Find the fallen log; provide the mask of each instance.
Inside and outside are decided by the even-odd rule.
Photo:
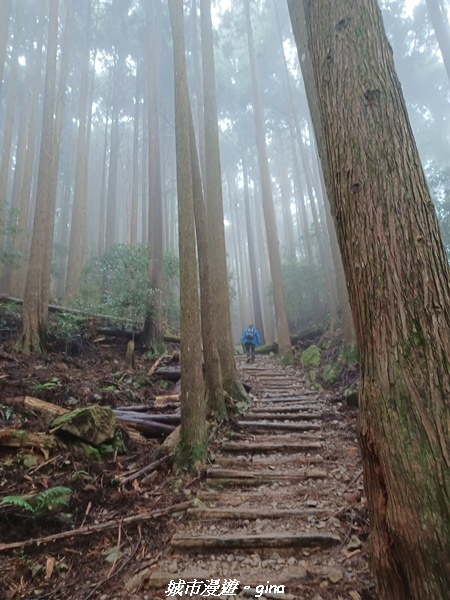
[[[156,518],[174,513],[183,511],[192,506],[193,501],[191,500],[182,503],[176,504],[168,508],[155,511],[149,511],[136,515],[134,515],[120,519],[118,518],[102,523],[84,526],[76,529],[38,538],[34,538],[12,543],[0,544],[0,551],[15,549],[33,545],[39,545],[63,539],[69,539],[81,535],[88,535],[99,532],[115,529],[122,526],[141,523]]]
[[[69,410],[58,405],[44,401],[38,398],[29,396],[18,397],[3,398],[2,401],[6,405],[19,407],[39,414],[49,419],[49,422],[53,421],[56,417],[63,415],[69,412]]]
[[[168,404],[174,404],[179,405],[180,403],[180,395],[178,392],[177,394],[165,395],[155,396],[154,401],[154,406],[160,407],[164,406],[168,406]]]
[[[147,374],[149,377],[153,375],[156,370],[157,370],[164,358],[169,358],[168,355],[164,354],[159,357],[149,370]]]
[[[159,376],[166,380],[177,382],[181,377],[181,369],[180,365],[175,367],[158,367],[153,373]]]
[[[135,429],[141,433],[148,435],[159,437],[161,435],[165,435],[169,434],[174,431],[177,427],[171,425],[158,422],[154,421],[141,421],[131,420],[128,418],[126,419],[118,419],[119,423]]]
[[[327,547],[339,544],[341,541],[339,537],[331,534],[318,534],[299,534],[295,535],[287,534],[264,534],[244,535],[234,534],[218,536],[186,536],[179,534],[174,535],[171,542],[172,547],[180,549],[195,549],[226,548],[230,549],[235,548],[288,548],[292,547],[303,548],[307,548],[316,546]]]
[[[144,423],[150,421],[170,424],[171,425],[179,425],[181,422],[181,414],[153,414],[123,410],[115,409],[113,412],[117,419],[121,421],[124,420],[130,420],[136,422],[140,422]]]
[[[40,450],[46,458],[48,458],[49,452],[56,444],[54,436],[49,435],[42,433],[34,433],[30,431],[15,429],[13,426],[0,430],[0,446],[15,448],[31,448]]]

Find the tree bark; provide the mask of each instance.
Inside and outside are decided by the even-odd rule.
[[[206,173],[205,182],[205,191],[210,242],[210,252],[213,298],[215,306],[216,330],[220,344],[218,348],[222,373],[224,389],[232,396],[237,397],[245,395],[244,391],[239,381],[235,363],[231,323],[225,241],[222,183],[217,115],[216,90],[213,38],[211,15],[211,0],[201,0],[202,65],[203,69],[203,93],[205,128],[205,169]]]
[[[159,63],[156,39],[157,31],[156,15],[154,2],[147,2],[146,7],[146,15],[148,35],[148,126],[148,184],[149,188],[148,207],[148,233],[149,259],[148,282],[150,293],[147,300],[146,315],[143,332],[143,341],[145,346],[157,349],[161,342],[162,316],[162,302],[161,293],[162,277],[163,231],[161,175],[159,107],[157,67]]]
[[[201,338],[195,234],[192,168],[190,145],[190,119],[191,111],[186,72],[183,9],[183,0],[169,0],[170,17],[172,30],[174,65],[174,80],[178,206],[179,234],[180,276],[180,321],[180,333],[181,339],[180,350],[182,374],[181,385],[181,397],[182,417],[179,442],[175,459],[175,464],[191,470],[197,461],[203,461],[207,444],[206,404],[202,369]]]
[[[204,359],[205,367],[205,377],[208,399],[208,409],[211,414],[220,420],[226,418],[227,414],[224,398],[223,383],[217,344],[216,326],[211,283],[210,253],[208,235],[206,207],[204,200],[199,158],[195,138],[195,132],[192,114],[190,114],[190,149],[191,153],[194,211],[199,269],[200,287],[201,321]]]
[[[441,600],[447,597],[450,586],[450,456],[449,439],[450,273],[435,213],[408,119],[404,100],[396,74],[378,3],[374,0],[320,2],[288,0],[294,32],[303,7],[321,120],[325,154],[327,169],[326,178],[348,285],[361,363],[359,435],[363,455],[364,477],[372,528],[371,540],[373,567],[380,597],[387,600]]]
[[[41,353],[45,348],[46,329],[48,317],[48,299],[44,302],[43,293],[44,283],[42,279],[47,257],[47,240],[49,233],[49,223],[53,227],[54,215],[51,210],[54,200],[49,197],[51,178],[49,167],[52,163],[54,147],[53,143],[55,99],[56,91],[56,66],[58,19],[58,0],[50,0],[49,26],[44,101],[44,113],[39,164],[36,204],[31,246],[30,258],[27,274],[22,316],[22,334],[17,347],[25,353]]]
[[[431,23],[435,32],[438,43],[442,56],[448,79],[450,84],[450,34],[448,21],[447,17],[443,15],[439,0],[426,0],[426,4]]]
[[[81,78],[79,92],[77,146],[74,194],[70,234],[65,297],[72,300],[79,291],[81,281],[86,233],[86,212],[88,181],[88,160],[89,150],[87,141],[88,137],[88,89],[88,80],[90,57],[90,26],[90,4],[84,3],[84,15],[86,19],[86,27],[83,33],[82,47],[80,58],[81,70],[80,68]]]

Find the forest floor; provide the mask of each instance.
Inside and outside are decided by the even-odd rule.
[[[43,416],[15,402],[14,398],[33,397],[71,410],[95,404],[119,407],[154,404],[155,396],[177,392],[176,385],[148,372],[154,360],[137,352],[134,371],[124,370],[125,344],[89,344],[70,356],[68,352],[54,352],[42,357],[25,357],[15,353],[12,339],[0,343],[0,503],[7,495],[16,499],[0,506],[0,599],[148,599],[165,598],[168,574],[177,582],[182,574],[203,573],[204,579],[242,580],[236,594],[215,597],[248,597],[327,600],[372,600],[376,598],[367,565],[367,539],[369,531],[355,431],[356,410],[347,406],[339,392],[325,393],[312,386],[308,371],[300,366],[281,370],[275,358],[259,357],[254,368],[238,357],[237,361],[243,380],[252,387],[253,409],[270,396],[270,380],[284,374],[297,395],[304,396],[303,404],[315,405],[319,426],[309,433],[252,430],[233,419],[211,435],[207,471],[190,477],[170,472],[170,456],[157,469],[146,473],[144,468],[161,457],[161,440],[123,433],[123,449],[111,449],[97,461],[69,437],[49,440],[49,425]],[[272,548],[240,549],[233,547],[206,549],[174,547],[174,538],[208,536],[212,539],[226,538],[230,531],[237,537],[269,535]],[[31,500],[32,509],[24,510],[20,500],[43,499],[60,486],[71,490],[67,505],[50,502],[39,511]],[[273,451],[225,453],[226,443],[271,440],[278,446]],[[252,471],[248,478],[263,477],[256,485],[237,483],[226,468],[237,470],[235,459]],[[194,509],[228,511],[239,508],[258,515],[233,516],[210,513],[193,521]],[[301,535],[323,535],[328,548],[302,547]],[[286,587],[284,595],[265,595],[258,586],[269,582]],[[311,450],[285,450],[293,443],[310,439],[321,446]],[[34,435],[15,443],[11,432],[20,430]],[[273,520],[265,510],[287,511]],[[222,482],[210,470],[225,468]],[[173,413],[177,408],[158,407],[158,412]],[[206,597],[185,591],[177,597]],[[280,481],[269,476],[271,471],[282,476]],[[289,408],[300,411],[299,403]],[[286,404],[274,405],[286,410]]]

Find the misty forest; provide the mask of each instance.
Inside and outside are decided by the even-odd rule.
[[[0,0],[0,581],[0,599],[160,599],[168,597],[281,598],[288,600],[447,600],[450,587],[450,2],[439,0]]]

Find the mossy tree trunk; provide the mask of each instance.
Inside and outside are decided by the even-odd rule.
[[[368,499],[372,529],[371,540],[373,567],[380,597],[386,600],[444,600],[450,588],[450,377],[450,276],[447,258],[440,237],[438,224],[408,119],[378,3],[374,0],[320,2],[316,0],[289,1],[294,31],[297,11],[303,8],[324,138],[324,158],[327,165],[327,184],[344,265],[360,354],[361,368],[359,434],[363,454],[365,487]]]
[[[191,469],[197,461],[203,460],[206,451],[207,435],[205,389],[203,380],[200,321],[195,233],[192,170],[190,143],[190,127],[191,111],[186,72],[183,11],[183,0],[169,0],[170,17],[172,30],[174,65],[174,82],[177,178],[180,270],[180,329],[181,341],[180,345],[181,359],[181,403],[182,415],[179,444],[177,448],[176,463],[181,467]]]

